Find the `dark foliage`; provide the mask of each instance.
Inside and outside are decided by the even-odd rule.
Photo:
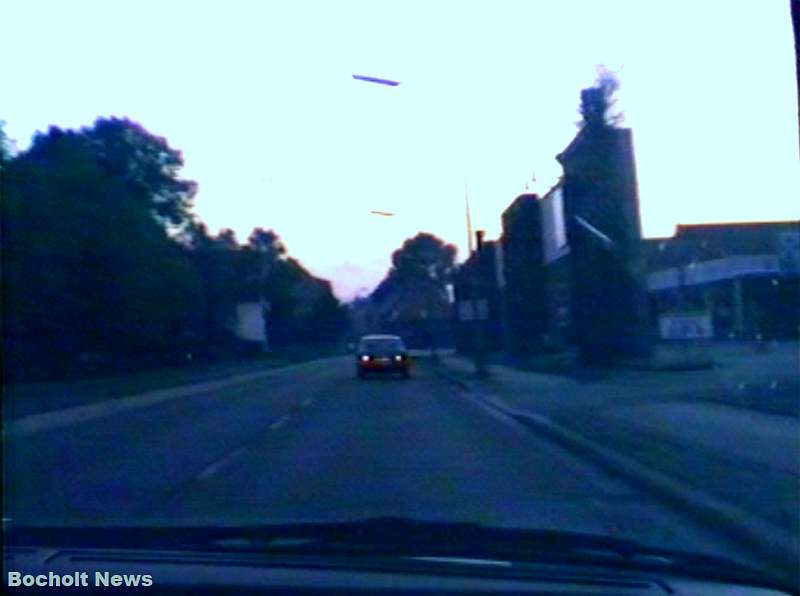
[[[223,230],[214,238],[190,211],[197,184],[180,178],[181,153],[130,120],[98,119],[93,126],[75,131],[55,128],[36,135],[30,148],[15,156],[2,152],[3,347],[6,375],[19,378],[41,378],[143,367],[181,361],[189,353],[219,357],[237,343],[230,330],[237,302],[275,300],[271,323],[283,343],[333,341],[341,330],[342,311],[327,282],[315,278],[287,256],[276,234],[255,229],[247,246],[240,246],[232,230]]]
[[[432,335],[441,336],[446,335],[444,328],[452,315],[447,290],[454,272],[456,248],[433,235],[426,233],[420,233],[414,237],[407,240],[392,255],[392,266],[387,275],[372,293],[369,302],[370,317],[374,322],[370,331],[382,331],[402,334],[410,344],[430,346],[437,340]]]

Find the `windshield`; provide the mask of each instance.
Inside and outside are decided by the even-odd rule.
[[[790,2],[486,1],[464,2],[117,1],[118,15],[101,2],[3,1],[3,19],[3,101],[0,107],[4,496],[3,519],[15,526],[146,526],[190,528],[360,521],[380,517],[586,534],[737,560],[766,573],[796,573],[800,531],[800,185],[796,54]]]
[[[359,352],[366,354],[379,353],[398,353],[404,351],[405,348],[401,340],[394,338],[387,338],[385,339],[363,339],[359,345]]]

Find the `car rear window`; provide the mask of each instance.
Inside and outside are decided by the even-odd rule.
[[[364,352],[378,352],[403,351],[405,348],[401,340],[397,339],[388,338],[386,339],[376,339],[362,340],[360,344],[359,351]]]

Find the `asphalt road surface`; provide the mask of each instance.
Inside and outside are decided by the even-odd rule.
[[[647,544],[725,555],[747,561],[728,541],[664,504],[655,495],[645,494],[505,417],[490,410],[426,368],[416,368],[412,379],[356,380],[351,358],[335,358],[278,371],[262,379],[73,424],[5,438],[5,517],[22,524],[181,523],[193,524],[328,521],[387,515],[599,533],[635,539]]]

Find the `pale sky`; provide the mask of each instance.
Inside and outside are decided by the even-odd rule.
[[[230,226],[244,242],[253,227],[274,228],[293,255],[316,274],[330,279],[341,299],[372,288],[386,274],[392,250],[419,231],[431,231],[466,252],[463,184],[467,179],[474,226],[493,238],[500,234],[500,214],[535,175],[530,191],[544,193],[562,173],[554,158],[575,135],[580,90],[593,84],[598,63],[616,72],[621,85],[617,103],[634,135],[643,226],[646,236],[671,235],[677,223],[795,219],[800,218],[800,162],[798,158],[797,97],[789,0],[583,1],[311,2],[134,0],[71,1],[0,0],[0,38],[4,59],[0,81],[0,115],[8,135],[24,150],[36,129],[90,125],[99,116],[128,116],[184,152],[184,176],[200,183],[195,211],[213,232]],[[352,73],[400,80],[399,87],[385,87],[352,80]],[[393,219],[368,214],[373,209],[395,212]]]

